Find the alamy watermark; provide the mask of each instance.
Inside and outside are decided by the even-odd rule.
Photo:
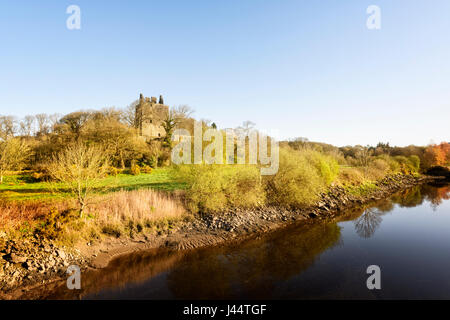
[[[179,142],[172,150],[172,162],[175,164],[240,164],[261,165],[261,175],[273,175],[277,173],[279,168],[279,147],[278,142],[274,138],[270,138],[266,135],[255,130],[234,130],[232,129],[220,130],[212,128],[208,128],[203,132],[204,128],[201,122],[194,121],[194,132],[193,137],[187,129],[176,129],[171,140]],[[210,143],[204,147],[204,142]]]
[[[370,291],[375,289],[380,290],[381,288],[381,270],[379,266],[375,265],[370,265],[369,267],[368,265],[366,272],[367,274],[371,274],[368,278],[366,282],[367,287]]]
[[[67,280],[66,284],[68,289],[70,290],[74,290],[75,289],[80,290],[81,288],[81,272],[80,268],[76,265],[73,265],[69,266],[66,272],[66,273],[70,275]]]
[[[370,15],[367,19],[366,24],[367,28],[370,30],[380,30],[381,28],[381,10],[379,6],[375,5],[371,5],[366,9],[366,13]]]
[[[67,18],[66,23],[67,29],[72,30],[81,30],[81,8],[77,5],[71,5],[66,8],[66,13],[71,15]],[[366,25],[369,30],[381,30],[381,10],[379,6],[375,5],[371,5],[367,7],[366,12],[369,16],[366,21]]]
[[[67,29],[72,30],[80,30],[81,28],[81,10],[79,6],[75,5],[71,5],[67,7],[66,12],[66,13],[71,15],[66,19],[66,25]]]

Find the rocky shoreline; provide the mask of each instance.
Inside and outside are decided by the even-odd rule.
[[[279,228],[293,222],[300,221],[321,220],[335,217],[349,209],[385,198],[397,192],[417,185],[435,180],[435,177],[426,176],[392,175],[378,182],[375,190],[363,196],[352,195],[347,189],[337,186],[331,187],[327,193],[322,194],[319,201],[313,206],[297,210],[289,210],[272,207],[268,207],[253,209],[235,209],[222,212],[220,216],[208,215],[201,216],[191,221],[181,223],[173,229],[164,233],[150,236],[141,235],[129,240],[113,239],[94,245],[86,244],[77,248],[60,247],[50,241],[39,238],[20,242],[6,239],[6,234],[0,233],[0,257],[0,299],[13,299],[20,298],[22,292],[34,288],[54,282],[63,280],[67,278],[66,270],[68,266],[74,264],[81,267],[82,271],[91,268],[102,268],[107,266],[109,262],[117,256],[137,251],[163,247],[175,250],[187,250],[202,247],[222,244],[240,240]]]

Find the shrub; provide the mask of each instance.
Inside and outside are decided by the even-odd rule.
[[[287,207],[298,207],[310,204],[316,200],[321,192],[325,190],[328,185],[336,179],[339,169],[337,162],[333,157],[313,150],[303,150],[299,151],[286,147],[280,149],[280,163],[278,172],[272,176],[261,177],[258,166],[244,165],[203,165],[177,166],[176,173],[182,181],[187,182],[187,192],[186,196],[189,209],[194,212],[215,212],[232,207],[252,207],[259,206],[267,202],[271,204]]]
[[[415,172],[419,172],[421,163],[420,158],[416,155],[412,155],[408,157],[409,162],[411,163],[412,167]]]
[[[228,201],[232,206],[241,207],[253,207],[261,205],[265,202],[265,196],[259,169],[255,166],[242,166],[238,165],[238,166],[229,171],[228,173],[231,183],[228,194]]]
[[[320,176],[324,181],[326,185],[328,185],[335,180],[338,174],[339,170],[339,166],[336,160],[331,157],[332,156],[325,155],[321,153],[309,150],[306,150],[302,152],[310,162],[314,165]]]
[[[67,210],[70,206],[66,201],[62,202],[45,202],[41,200],[17,201],[8,201],[0,199],[0,229],[4,229],[8,227],[16,227],[25,222],[32,221],[44,220],[48,216],[49,212],[56,210],[61,212]]]
[[[371,167],[372,167],[380,171],[381,172],[386,173],[390,168],[388,163],[383,159],[376,159],[371,163]]]
[[[45,238],[52,239],[56,239],[63,231],[63,226],[68,223],[76,219],[77,219],[77,214],[72,211],[68,210],[61,212],[55,209],[52,209],[45,219],[39,223],[34,232],[34,233],[39,235]]]
[[[109,167],[108,170],[108,174],[115,176],[117,176],[117,175],[122,173],[123,171],[123,169],[121,169],[114,167]]]
[[[381,158],[377,158],[370,162],[369,167],[363,168],[365,178],[368,180],[373,181],[379,180],[383,178],[388,174],[390,170],[390,166],[386,160]]]
[[[139,175],[141,172],[141,170],[138,164],[132,164],[130,171],[131,174],[134,175]]]
[[[359,185],[363,183],[364,183],[365,179],[363,173],[357,168],[353,168],[347,167],[345,168],[341,168],[338,180],[344,185]]]
[[[385,161],[388,165],[389,167],[389,171],[392,173],[396,173],[400,172],[401,166],[396,160],[388,155],[381,155],[377,157],[377,159],[381,159]]]
[[[394,160],[399,164],[401,169],[403,173],[407,173],[416,172],[419,170],[420,164],[420,159],[416,156],[412,155],[414,156],[407,157],[403,156],[398,156],[394,157]]]
[[[102,227],[102,233],[104,233],[104,234],[118,238],[120,238],[122,234],[122,232],[119,226],[110,224],[109,224]]]
[[[374,183],[366,181],[365,182],[359,185],[355,186],[349,186],[347,190],[350,192],[348,193],[358,196],[365,196],[373,192],[377,189],[377,187]]]
[[[193,212],[216,212],[227,208],[236,207],[253,207],[258,206],[264,203],[264,190],[261,182],[259,169],[257,166],[245,165],[209,165],[204,164],[200,165],[177,166],[175,172],[179,179],[187,183],[188,189],[186,193],[186,197],[188,208]]]
[[[143,166],[141,171],[144,173],[149,174],[152,172],[152,168],[148,165],[145,165]]]
[[[279,170],[275,175],[265,177],[267,197],[269,203],[276,205],[293,208],[299,207],[311,204],[318,199],[319,194],[335,179],[338,173],[338,166],[335,160],[316,151],[308,150],[297,151],[286,148],[280,149],[280,157]]]
[[[47,180],[49,176],[44,172],[33,172],[31,175],[33,181],[38,182]]]

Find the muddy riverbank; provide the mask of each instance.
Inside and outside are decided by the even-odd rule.
[[[75,264],[83,269],[104,268],[115,258],[121,255],[147,250],[163,248],[169,251],[186,251],[197,248],[230,243],[259,235],[294,222],[319,220],[332,218],[338,216],[346,210],[388,197],[394,193],[413,186],[434,180],[434,178],[425,176],[419,177],[400,175],[390,176],[379,182],[374,190],[364,195],[354,195],[349,190],[342,187],[332,187],[326,194],[322,194],[316,205],[295,211],[271,207],[267,207],[250,210],[235,209],[224,212],[219,216],[206,215],[197,217],[191,221],[181,223],[172,230],[162,234],[149,236],[145,235],[137,236],[133,239],[109,239],[94,245],[83,244],[75,248],[60,248],[50,242],[36,240],[36,243],[14,243],[8,242],[2,255],[6,262],[0,274],[1,293],[0,298],[7,299],[26,298],[26,292],[33,288],[41,286],[51,286],[67,278],[65,271],[68,265]]]

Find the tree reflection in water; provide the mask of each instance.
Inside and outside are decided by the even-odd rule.
[[[375,233],[376,229],[381,225],[382,219],[379,213],[376,209],[372,208],[366,210],[359,218],[354,221],[355,230],[358,235],[363,238],[369,238]]]
[[[360,237],[365,238],[369,238],[373,236],[378,228],[381,224],[383,215],[391,211],[395,208],[395,205],[408,208],[415,207],[421,205],[426,201],[430,202],[431,207],[435,211],[438,206],[441,205],[443,200],[450,200],[450,186],[446,185],[437,187],[432,185],[421,185],[399,192],[389,199],[382,200],[378,202],[373,206],[365,210],[354,222],[355,230]]]
[[[435,210],[436,210],[438,206],[442,204],[443,200],[449,200],[450,198],[450,186],[446,185],[448,186],[442,186],[439,188],[428,186],[425,190],[427,199],[429,200],[434,211]]]

